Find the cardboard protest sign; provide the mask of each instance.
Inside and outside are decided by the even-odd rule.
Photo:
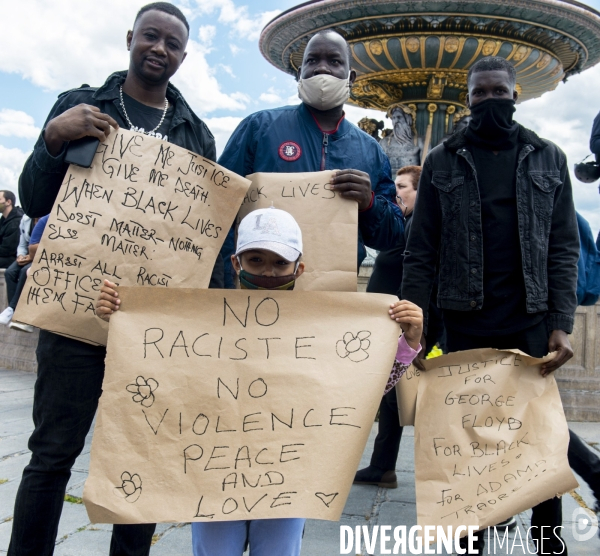
[[[400,329],[386,314],[393,296],[360,293],[163,289],[121,288],[122,309],[111,318],[104,381],[92,446],[90,470],[83,497],[92,522],[131,523],[301,517],[336,520],[340,517],[392,367]]]
[[[167,288],[182,287],[207,288],[217,256],[249,185],[249,181],[196,154],[165,141],[123,129],[111,133],[106,141],[99,146],[91,168],[69,167],[53,208],[15,315],[15,320],[95,344],[106,344],[108,324],[94,316],[94,304],[104,278],[123,285],[148,285]]]
[[[245,197],[238,216],[238,222],[250,212],[262,208],[274,207],[289,212],[297,221],[302,231],[304,251],[302,258],[306,265],[302,279],[297,282],[295,289],[301,291],[357,291],[357,253],[358,207],[355,201],[345,199],[331,190],[329,182],[334,172],[330,171],[306,173],[255,173],[246,177],[253,182]]]
[[[398,405],[398,409],[399,421],[401,426],[414,426],[416,408],[416,404],[419,380],[422,373],[411,364],[395,386]]]
[[[567,452],[569,440],[568,430],[554,374],[544,379],[539,372],[540,363],[550,358],[534,359],[520,352],[482,349],[458,352],[425,361],[427,371],[420,374],[415,423],[415,462],[418,524],[423,525],[460,526],[477,526],[481,529],[494,525],[556,495],[561,495],[579,486],[568,465]]]

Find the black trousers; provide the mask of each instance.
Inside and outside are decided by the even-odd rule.
[[[392,387],[392,390],[383,396],[379,408],[379,415],[378,432],[374,444],[374,448],[370,464],[384,471],[395,469],[403,429],[399,423],[398,407],[396,393],[396,389]]]
[[[105,349],[50,333],[41,330],[37,349],[38,373],[35,385],[33,412],[34,430],[27,444],[32,453],[31,460],[24,470],[16,498],[11,540],[8,550],[8,556],[52,556],[67,485],[73,464],[83,449],[86,436],[90,429],[102,390],[104,367]],[[114,525],[110,549],[110,556],[148,556],[155,524],[136,525]]]
[[[492,347],[498,349],[519,349],[534,357],[542,357],[548,353],[548,343],[549,337],[545,319],[531,327],[512,334],[501,336],[478,336],[466,334],[447,328],[447,347],[449,352]],[[566,544],[548,532],[553,531],[559,534],[560,529],[553,529],[562,525],[562,506],[560,498],[554,497],[539,504],[532,508],[531,528],[531,535],[538,548],[538,554],[559,554],[567,556]],[[484,544],[484,533],[479,531],[477,544],[481,550]],[[542,546],[540,542],[541,536],[545,537]],[[542,526],[546,527],[545,531],[541,529]]]
[[[581,439],[578,435],[569,429],[570,439],[568,454],[569,464],[572,469],[585,480],[594,493],[596,500],[596,506],[600,511],[600,459]]]

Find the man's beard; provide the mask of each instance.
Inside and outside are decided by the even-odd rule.
[[[411,128],[406,124],[399,124],[394,124],[394,135],[398,141],[402,144],[408,143],[411,144],[413,143],[413,136]]]

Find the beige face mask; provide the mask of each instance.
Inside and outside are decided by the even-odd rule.
[[[304,103],[318,110],[328,110],[344,104],[348,100],[350,93],[350,78],[340,79],[328,74],[321,74],[307,79],[300,79],[298,83],[298,96]]]

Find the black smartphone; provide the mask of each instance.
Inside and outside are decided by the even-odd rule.
[[[99,139],[95,137],[87,136],[80,139],[70,142],[65,155],[65,162],[69,164],[74,164],[82,167],[89,168],[91,165],[99,144]]]

